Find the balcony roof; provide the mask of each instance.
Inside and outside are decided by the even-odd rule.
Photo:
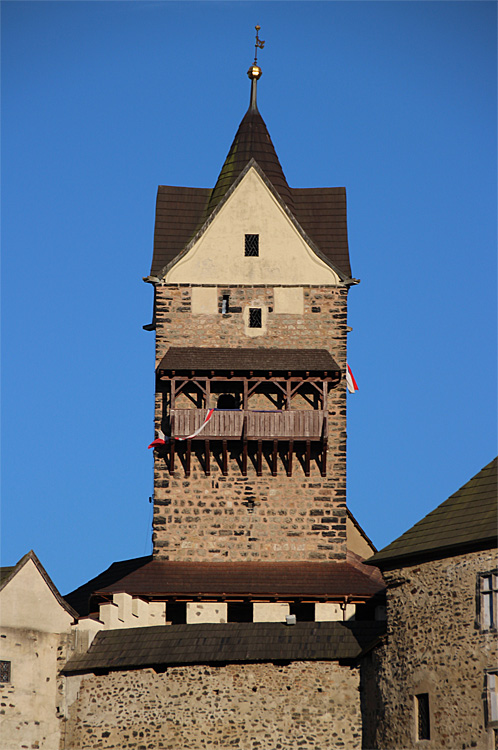
[[[245,373],[249,371],[256,372],[307,372],[336,374],[340,375],[340,368],[331,355],[327,350],[309,349],[246,348],[221,348],[207,347],[203,348],[187,347],[171,347],[161,361],[158,367],[158,371],[213,371],[217,372],[224,371]]]

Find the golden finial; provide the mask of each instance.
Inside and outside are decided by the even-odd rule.
[[[256,32],[255,49],[255,54],[254,61],[253,65],[249,68],[248,73],[248,78],[258,80],[262,74],[261,68],[257,64],[257,58],[258,48],[263,49],[266,41],[259,39],[259,31],[261,27],[257,24],[255,27]]]

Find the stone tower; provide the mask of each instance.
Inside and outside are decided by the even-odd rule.
[[[152,269],[145,281],[154,285],[154,320],[147,328],[156,330],[156,373],[153,547],[154,559],[182,562],[306,562],[340,561],[346,559],[346,402],[347,294],[352,283],[348,251],[345,189],[341,187],[304,189],[289,186],[257,104],[257,83],[262,71],[256,64],[247,71],[251,82],[250,102],[213,188],[158,187]]]

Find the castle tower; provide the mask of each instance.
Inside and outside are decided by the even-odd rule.
[[[213,189],[160,186],[158,190],[152,268],[146,280],[154,285],[154,323],[145,328],[156,330],[156,379],[153,536],[154,560],[185,562],[306,562],[340,561],[346,558],[346,402],[347,294],[352,283],[348,251],[345,189],[341,187],[305,189],[289,187],[257,103],[257,84],[262,70],[255,64],[247,71],[251,82],[250,102]]]

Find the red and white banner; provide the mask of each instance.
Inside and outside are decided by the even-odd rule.
[[[346,382],[349,393],[354,393],[359,390],[358,386],[351,370],[349,364],[347,364],[346,371]]]
[[[190,435],[183,438],[177,437],[166,436],[160,429],[157,437],[148,447],[149,449],[165,445],[168,441],[172,439],[180,441],[184,441],[195,437],[200,434],[210,420],[215,410],[214,407],[208,411],[204,420],[202,424],[195,432]]]

